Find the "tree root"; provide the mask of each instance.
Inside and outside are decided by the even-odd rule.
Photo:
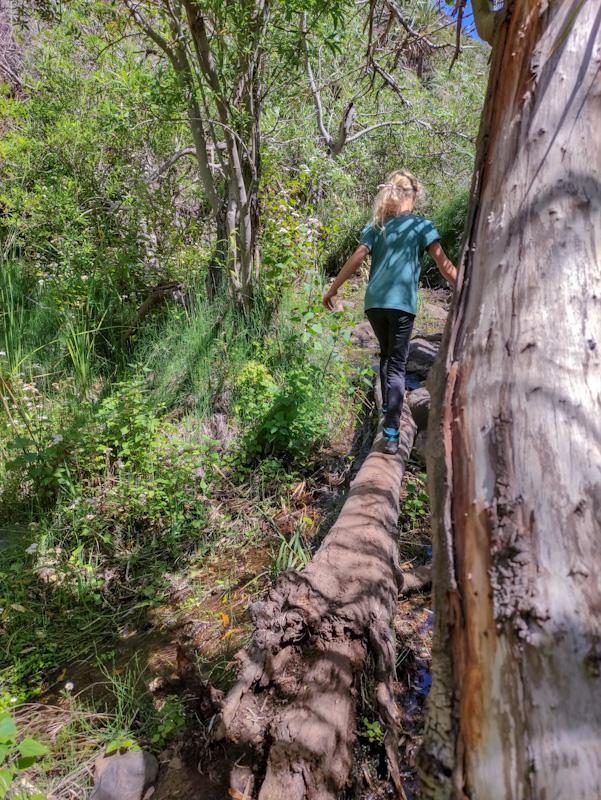
[[[264,800],[336,800],[348,782],[356,730],[356,675],[367,667],[369,653],[372,657],[379,715],[385,731],[384,741],[391,775],[399,799],[404,797],[398,762],[399,713],[394,699],[395,645],[392,624],[403,579],[399,566],[397,531],[400,485],[417,426],[405,405],[401,422],[401,445],[395,457],[379,452],[379,438],[356,476],[340,516],[308,566],[301,572],[290,570],[280,576],[266,598],[250,609],[255,629],[249,645],[238,654],[239,678],[224,700],[216,735],[236,744],[242,753],[231,773],[230,797]]]

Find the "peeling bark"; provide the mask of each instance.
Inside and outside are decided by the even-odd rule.
[[[340,516],[304,572],[289,571],[281,575],[266,599],[251,608],[255,629],[250,645],[239,654],[239,678],[223,703],[219,734],[240,746],[243,754],[231,776],[232,796],[256,784],[252,794],[262,800],[336,800],[348,781],[356,729],[355,708],[355,676],[368,665],[368,653],[374,666],[378,709],[386,732],[385,744],[397,797],[404,798],[397,761],[399,717],[393,693],[395,670],[395,647],[392,624],[402,580],[399,564],[397,529],[401,480],[415,434],[415,424],[406,405],[401,422],[401,446],[397,457],[381,454],[378,440],[355,478]]]
[[[587,799],[601,797],[601,578],[597,566],[601,560],[601,367],[599,351],[601,340],[601,204],[599,119],[601,108],[601,6],[594,2],[515,0],[504,15],[498,30],[481,133],[457,299],[446,331],[444,354],[431,383],[432,405],[429,473],[432,487],[434,552],[433,576],[434,606],[433,682],[421,766],[424,798]]]

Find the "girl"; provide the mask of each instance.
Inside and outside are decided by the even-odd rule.
[[[372,222],[363,229],[358,247],[342,268],[323,298],[324,305],[330,310],[334,309],[333,299],[342,285],[359,267],[367,255],[371,253],[371,271],[365,297],[365,311],[380,345],[380,372],[384,410],[384,453],[393,454],[398,450],[400,418],[405,388],[405,368],[409,342],[416,313],[417,289],[423,252],[427,249],[444,277],[455,286],[457,271],[442,249],[438,232],[432,222],[414,213],[418,184],[417,180],[409,171],[401,170],[392,173],[380,187],[374,203]]]

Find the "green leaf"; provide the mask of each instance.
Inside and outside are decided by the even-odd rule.
[[[27,736],[18,746],[19,752],[23,758],[38,758],[44,756],[49,752],[49,748],[37,741]]]
[[[18,771],[23,771],[30,768],[36,763],[37,759],[34,757],[21,757],[14,763]]]
[[[123,749],[129,750],[135,745],[134,741],[130,739],[126,739],[116,739],[110,742],[107,746],[106,750],[106,754],[109,755],[118,750]]]
[[[6,795],[12,783],[14,774],[12,770],[3,767],[0,771],[0,800],[6,797]]]
[[[11,743],[15,741],[17,734],[17,728],[15,722],[7,713],[0,718],[0,743]]]
[[[9,443],[9,447],[13,449],[22,449],[27,448],[31,446],[35,446],[35,442],[29,438],[19,436],[14,439]]]

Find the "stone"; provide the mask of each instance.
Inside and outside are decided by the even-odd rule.
[[[124,753],[115,752],[109,755],[104,754],[97,759],[95,765],[95,785],[90,800],[143,800],[152,794],[152,788],[158,773],[158,763],[156,758],[151,754],[141,750],[129,750]]]
[[[415,375],[423,381],[425,379],[438,353],[440,346],[440,341],[429,337],[423,337],[421,336],[411,339],[406,367],[406,373]]]
[[[424,316],[434,321],[445,321],[448,314],[448,310],[438,305],[426,302],[423,307],[424,311]]]
[[[410,409],[415,422],[417,426],[418,431],[422,431],[427,428],[430,405],[430,395],[428,389],[421,387],[408,393],[407,398],[407,403]]]
[[[427,433],[425,430],[418,433],[415,439],[413,447],[413,456],[418,463],[422,465],[422,467],[426,468],[427,462]]]

